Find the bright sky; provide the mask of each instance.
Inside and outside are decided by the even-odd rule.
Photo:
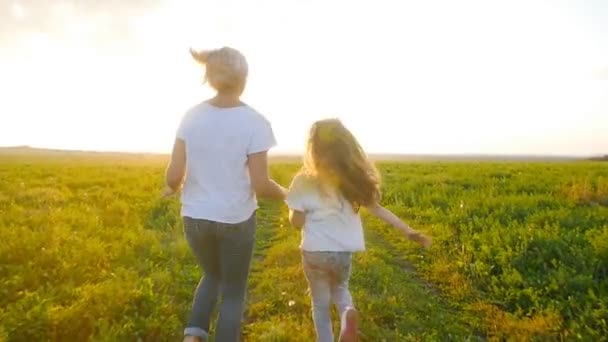
[[[204,71],[189,58],[188,47],[212,48],[227,45],[243,50],[250,63],[250,78],[244,99],[271,120],[279,143],[276,152],[301,152],[309,126],[316,118],[339,117],[352,129],[368,152],[413,153],[608,154],[608,1],[514,0],[510,1],[270,0],[103,0],[0,0],[0,146],[21,145],[68,149],[169,152],[179,120],[186,109],[212,94],[201,82]]]

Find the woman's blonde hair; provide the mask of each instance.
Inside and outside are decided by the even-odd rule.
[[[213,88],[219,92],[232,93],[241,93],[244,89],[248,74],[248,66],[245,56],[239,51],[229,47],[224,47],[219,49],[196,51],[191,49],[190,53],[195,60],[205,66],[206,70],[205,77],[205,81],[209,83]]]
[[[338,190],[345,199],[357,210],[362,206],[372,205],[380,200],[380,175],[352,133],[337,119],[326,119],[314,123],[311,127],[304,162],[303,172],[308,175],[320,181],[320,183],[329,185]]]

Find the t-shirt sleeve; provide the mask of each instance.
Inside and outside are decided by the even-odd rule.
[[[292,181],[286,198],[286,202],[289,208],[297,211],[306,212],[309,206],[310,191],[310,187],[307,183],[305,176],[301,175],[296,175]]]
[[[250,143],[247,153],[252,154],[267,151],[276,145],[276,140],[270,123],[266,119],[261,119],[254,129],[253,132]]]
[[[188,113],[182,117],[176,133],[176,138],[186,141],[188,135],[189,117]]]

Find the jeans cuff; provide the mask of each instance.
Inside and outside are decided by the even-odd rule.
[[[200,328],[196,327],[186,327],[184,331],[184,336],[194,336],[199,337],[205,340],[208,338],[208,332]]]

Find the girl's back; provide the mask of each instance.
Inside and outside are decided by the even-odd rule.
[[[354,210],[352,205],[335,189],[324,187],[313,177],[300,174],[294,178],[287,200],[289,207],[295,210],[306,212],[305,223],[302,233],[301,249],[305,251],[325,251],[348,252],[361,251],[365,249],[364,237],[361,219],[358,213]]]

